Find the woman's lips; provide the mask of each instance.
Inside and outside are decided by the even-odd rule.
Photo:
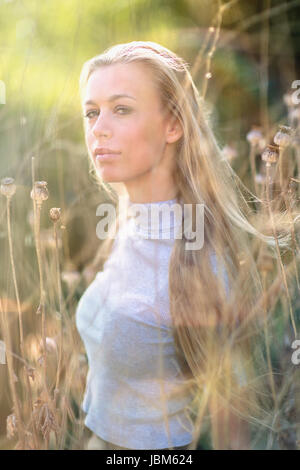
[[[100,162],[98,163],[104,162],[108,162],[113,161],[117,158],[118,158],[120,154],[116,154],[108,153],[106,154],[100,154],[96,155],[96,162]]]

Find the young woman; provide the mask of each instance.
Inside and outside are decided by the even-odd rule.
[[[117,209],[116,225],[103,242],[97,260],[103,266],[80,300],[76,314],[76,324],[87,352],[89,367],[87,386],[82,408],[87,415],[84,423],[93,433],[87,449],[152,449],[195,448],[209,412],[213,448],[249,448],[251,444],[247,420],[250,413],[258,412],[259,387],[250,385],[255,374],[265,373],[263,359],[254,350],[256,328],[260,326],[260,310],[255,303],[261,290],[260,281],[250,249],[249,233],[269,243],[270,238],[259,233],[247,220],[245,212],[248,208],[240,187],[241,182],[222,155],[212,132],[205,106],[194,84],[186,62],[168,49],[153,42],[136,41],[114,46],[84,64],[80,78],[80,85],[84,122],[85,138],[90,160],[102,187]],[[188,249],[189,231],[184,230],[187,222],[197,236],[203,231],[203,242]],[[118,198],[107,183],[120,183],[126,197]],[[155,212],[162,215],[156,220],[149,215]]]

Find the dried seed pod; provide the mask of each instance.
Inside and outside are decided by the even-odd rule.
[[[16,186],[14,182],[14,179],[9,177],[8,177],[1,179],[1,194],[5,196],[10,198],[11,197],[15,194],[16,190]]]
[[[7,438],[9,439],[13,437],[16,434],[17,430],[17,419],[15,414],[11,414],[7,416],[6,422],[6,426]]]
[[[222,153],[226,160],[227,160],[230,162],[236,158],[237,156],[237,150],[233,147],[229,145],[225,145],[222,150]]]
[[[250,145],[254,147],[258,146],[262,138],[263,140],[263,135],[261,129],[261,127],[257,126],[252,126],[251,130],[248,133],[246,137],[250,144]]]
[[[37,202],[38,204],[42,204],[42,202],[48,199],[48,195],[47,182],[43,181],[36,181],[38,182],[34,182],[34,186],[31,192],[31,198]]]
[[[291,127],[281,125],[279,126],[279,130],[276,134],[274,138],[274,143],[280,147],[287,147],[291,142],[291,137],[292,131]]]
[[[61,214],[61,208],[51,208],[49,212],[50,218],[53,222],[57,222],[60,218]]]
[[[298,183],[294,180],[290,178],[289,184],[288,187],[288,192],[290,193],[294,193],[296,192],[298,187]]]
[[[263,152],[261,156],[262,160],[266,162],[268,164],[275,163],[278,161],[279,155],[279,150],[278,146],[276,146],[269,144]]]
[[[298,182],[291,178],[290,177],[289,185],[288,183],[287,197],[289,201],[291,207],[293,207],[297,202],[297,198]]]
[[[279,130],[290,135],[293,133],[293,129],[289,126],[281,125],[279,125]]]

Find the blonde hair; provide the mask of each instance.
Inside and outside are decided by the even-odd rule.
[[[183,136],[179,141],[175,152],[176,166],[174,177],[178,191],[178,199],[181,204],[205,204],[204,244],[201,250],[185,250],[185,235],[174,241],[169,268],[169,296],[174,335],[178,355],[182,356],[188,372],[186,377],[196,389],[195,398],[192,408],[195,415],[195,427],[194,444],[201,432],[206,403],[217,397],[233,410],[235,402],[241,404],[233,411],[246,419],[262,417],[261,410],[265,380],[259,380],[259,375],[266,373],[264,356],[260,347],[261,343],[260,335],[263,313],[256,300],[262,295],[262,287],[254,256],[251,251],[249,236],[261,240],[273,249],[275,245],[274,238],[261,233],[247,220],[251,211],[243,192],[253,200],[257,199],[243,184],[223,155],[211,128],[209,112],[194,83],[187,62],[165,47],[151,41],[134,41],[129,43],[116,45],[84,63],[80,77],[81,97],[91,74],[100,67],[113,64],[138,62],[150,68],[164,108],[170,110],[174,117],[178,119],[183,129]],[[216,253],[219,267],[227,273],[230,288],[227,297],[222,276],[217,276],[213,273],[210,255]],[[104,260],[108,257],[112,241],[109,237],[103,244],[100,258]],[[280,246],[287,247],[289,240],[287,236],[278,237]],[[246,380],[241,384],[238,379],[244,374]]]

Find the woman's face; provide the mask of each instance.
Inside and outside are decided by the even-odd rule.
[[[85,138],[90,156],[94,162],[100,177],[106,182],[131,182],[136,179],[143,180],[154,167],[161,168],[161,172],[167,173],[171,168],[173,159],[170,144],[179,139],[178,126],[174,129],[174,123],[170,124],[170,114],[163,112],[161,101],[148,68],[140,64],[118,64],[103,66],[92,73],[87,83],[83,100],[83,111],[85,118]],[[101,157],[96,155],[100,148],[106,148],[120,153],[109,157]],[[129,96],[115,96],[125,94]]]

